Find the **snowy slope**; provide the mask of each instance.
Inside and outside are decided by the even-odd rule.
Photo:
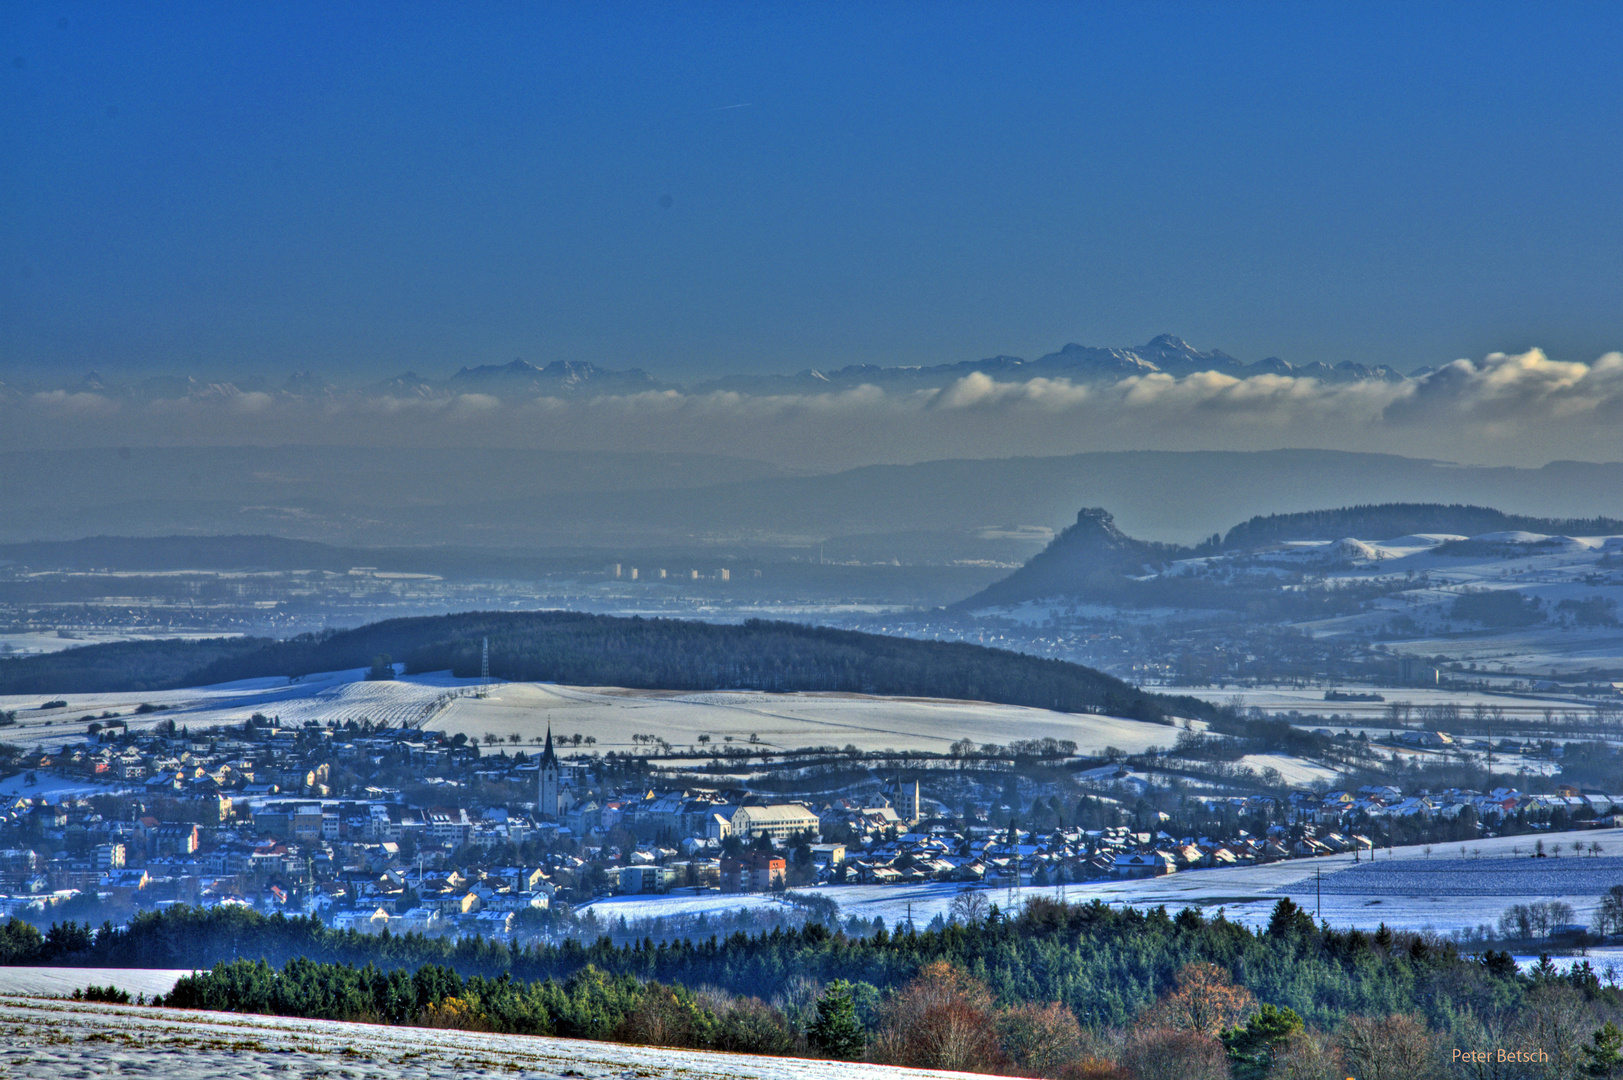
[[[1051,737],[1075,742],[1084,754],[1111,746],[1137,753],[1152,745],[1170,745],[1177,735],[1172,727],[1126,719],[975,702],[826,693],[770,694],[750,691],[680,692],[571,687],[546,683],[497,683],[486,696],[475,696],[478,680],[456,679],[443,672],[368,683],[364,668],[288,679],[260,679],[173,691],[60,695],[67,707],[40,711],[45,695],[0,696],[0,709],[17,710],[18,724],[4,730],[4,741],[27,747],[53,747],[84,739],[88,720],[110,710],[135,729],[170,720],[193,729],[243,722],[256,712],[277,717],[284,726],[366,719],[394,727],[409,724],[477,737],[518,733],[527,742],[551,726],[560,734],[592,735],[598,752],[636,747],[633,734],[652,734],[681,748],[708,734],[715,744],[747,743],[754,734],[763,748],[777,750],[824,745],[945,751],[952,741],[966,737],[980,743]],[[141,703],[166,706],[165,711],[136,716],[133,711]]]
[[[365,681],[365,668],[308,675],[298,679],[267,678],[176,690],[55,695],[68,703],[66,707],[43,711],[38,708],[49,695],[0,695],[0,709],[17,711],[17,723],[2,733],[6,742],[24,746],[52,746],[84,739],[87,725],[81,718],[112,711],[135,730],[169,720],[194,728],[243,722],[256,712],[279,717],[283,726],[297,726],[308,720],[370,720],[394,726],[419,722],[449,695],[461,692],[478,680],[458,680],[446,674],[428,674],[375,682]],[[166,707],[161,711],[136,716],[135,709],[143,703]]]
[[[1075,742],[1083,753],[1113,745],[1130,752],[1175,742],[1176,732],[1171,727],[1126,719],[986,703],[828,693],[773,694],[750,691],[687,693],[570,687],[552,684],[501,684],[485,699],[462,697],[428,723],[428,728],[475,735],[517,733],[527,739],[551,726],[556,733],[594,735],[597,750],[634,747],[633,734],[651,734],[678,746],[697,745],[698,736],[709,735],[713,744],[749,744],[752,734],[760,746],[775,750],[824,745],[874,750],[888,748],[945,751],[953,741],[966,737],[980,743],[1051,737]]]
[[[0,966],[0,995],[67,997],[75,990],[92,985],[111,986],[129,993],[133,998],[139,994],[167,994],[180,978],[193,973],[187,969],[87,968],[77,967]]]
[[[1523,532],[1494,532],[1471,537],[1443,534],[1408,535],[1384,539],[1348,536],[1335,540],[1284,541],[1259,548],[1175,561],[1136,580],[1200,581],[1252,595],[1278,589],[1331,593],[1350,588],[1371,599],[1365,608],[1295,624],[1315,636],[1371,638],[1389,643],[1396,652],[1485,662],[1482,669],[1531,666],[1557,673],[1623,666],[1623,536],[1555,536]],[[1106,603],[1077,604],[1073,598],[1056,597],[982,610],[1029,624],[1052,620],[1101,620],[1123,615],[1198,623],[1218,617],[1216,609],[1118,608]],[[1539,620],[1523,627],[1491,626],[1454,615],[1454,606],[1463,594],[1482,591],[1511,591],[1540,604]],[[1611,605],[1612,618],[1596,618],[1593,606],[1581,615],[1577,604]],[[1161,605],[1177,593],[1158,589],[1152,594]]]
[[[492,1074],[525,1078],[573,1076],[589,1080],[633,1080],[637,1078],[685,1076],[733,1080],[905,1080],[972,1075],[852,1063],[677,1050],[587,1041],[221,1013],[198,1012],[0,997],[0,1065],[11,1075],[49,1080],[132,1073],[184,1080],[341,1076],[355,1080],[410,1080]]]

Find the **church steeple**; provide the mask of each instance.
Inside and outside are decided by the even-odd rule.
[[[537,807],[539,814],[546,818],[556,820],[559,814],[561,771],[556,756],[549,722],[548,726],[544,750],[539,763],[538,778]]]

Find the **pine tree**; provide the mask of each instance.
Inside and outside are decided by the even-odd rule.
[[[1290,1008],[1278,1008],[1270,1004],[1263,1004],[1258,1012],[1252,1015],[1244,1027],[1232,1029],[1222,1034],[1221,1039],[1233,1065],[1235,1080],[1261,1080],[1270,1072],[1277,1049],[1305,1027],[1301,1018]]]
[[[1588,1061],[1585,1071],[1588,1076],[1602,1078],[1623,1075],[1623,1033],[1609,1020],[1593,1034],[1593,1045],[1586,1045],[1581,1048]]]
[[[865,1032],[857,1014],[850,984],[844,980],[838,980],[828,986],[816,1004],[817,1016],[807,1031],[810,1043],[823,1053],[836,1059],[855,1060],[861,1057],[865,1048]]]

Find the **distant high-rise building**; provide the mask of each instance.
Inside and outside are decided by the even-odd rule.
[[[560,770],[554,747],[549,723],[543,754],[540,760],[538,780],[538,797],[537,810],[542,817],[556,820],[559,814],[560,798]]]

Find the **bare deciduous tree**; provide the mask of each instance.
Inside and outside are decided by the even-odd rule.
[[[1195,1031],[1153,1027],[1139,1027],[1130,1034],[1122,1049],[1121,1063],[1136,1080],[1228,1080],[1229,1072],[1227,1057],[1220,1042],[1214,1037]]]
[[[1408,1016],[1394,1015],[1382,1018],[1354,1016],[1347,1019],[1338,1031],[1336,1041],[1349,1074],[1364,1080],[1428,1080],[1440,1074],[1439,1054],[1434,1037],[1422,1023]]]
[[[1276,1052],[1273,1066],[1268,1074],[1271,1080],[1340,1080],[1347,1075],[1339,1048],[1331,1037],[1326,1034],[1308,1031],[1298,1031]]]
[[[973,925],[985,921],[988,916],[990,906],[985,894],[977,890],[964,890],[954,898],[949,908],[949,914],[952,921]]]

